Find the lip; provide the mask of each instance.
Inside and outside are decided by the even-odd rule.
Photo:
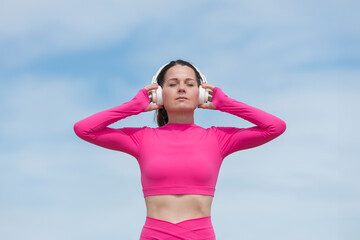
[[[180,97],[176,98],[176,100],[187,100],[187,98],[185,97]]]

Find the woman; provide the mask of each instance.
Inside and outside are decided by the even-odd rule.
[[[74,126],[75,133],[84,140],[102,147],[127,153],[135,157],[139,164],[141,172],[141,180],[147,211],[146,220],[141,233],[140,240],[151,239],[215,239],[215,234],[211,220],[211,207],[218,175],[223,159],[230,154],[240,150],[256,147],[272,140],[282,134],[286,128],[285,122],[275,116],[241,102],[234,100],[223,93],[221,89],[207,83],[201,83],[203,75],[191,63],[181,60],[171,62],[163,68],[157,76],[157,83],[150,84],[141,89],[133,99],[121,105],[95,114],[78,122]],[[207,109],[223,111],[242,118],[257,126],[247,128],[225,127],[213,127],[204,129],[194,123],[194,111],[197,107]],[[126,117],[153,110],[157,111],[157,118],[158,128],[132,128],[128,127],[115,129],[107,126]],[[162,90],[163,105],[155,105],[151,104],[153,93],[160,85]],[[200,85],[210,93],[209,99],[210,103],[199,104],[199,89]]]

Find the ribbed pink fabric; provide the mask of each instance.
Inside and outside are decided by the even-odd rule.
[[[139,163],[144,197],[151,195],[168,194],[200,194],[214,196],[215,188],[221,164],[224,158],[234,152],[255,147],[267,143],[282,134],[286,128],[285,122],[279,118],[256,108],[235,100],[225,95],[220,88],[214,87],[212,101],[217,110],[229,113],[242,118],[256,125],[248,128],[228,127],[217,127],[203,128],[195,124],[178,124],[170,123],[158,128],[140,127],[109,128],[108,125],[132,115],[136,115],[143,112],[150,102],[146,88],[141,89],[133,99],[119,106],[99,112],[74,124],[74,131],[78,137],[93,144],[106,148],[127,153],[135,157]]]

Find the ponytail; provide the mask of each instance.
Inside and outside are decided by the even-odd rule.
[[[157,110],[156,111],[157,119],[157,123],[159,127],[166,125],[168,123],[168,119],[167,110],[166,112],[165,108],[161,108]]]

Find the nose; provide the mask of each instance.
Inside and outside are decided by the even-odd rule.
[[[178,91],[185,91],[186,87],[185,89],[185,83],[180,83],[179,86]]]

